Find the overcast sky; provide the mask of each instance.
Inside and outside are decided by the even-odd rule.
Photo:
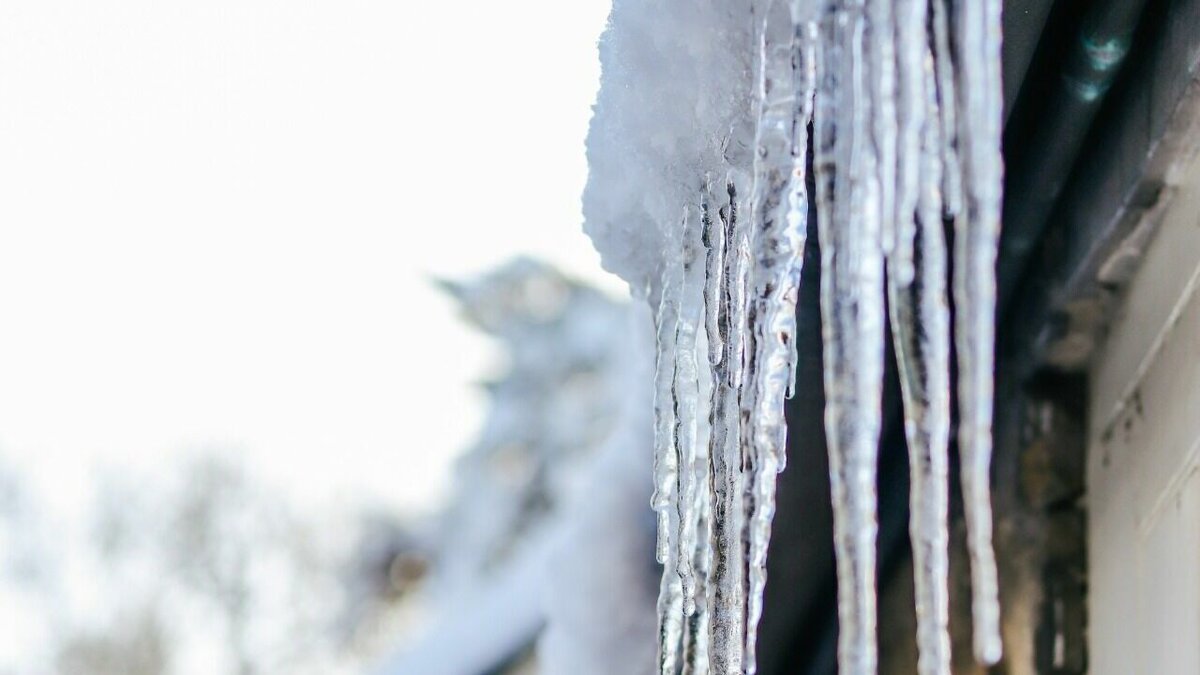
[[[447,458],[469,442],[482,411],[472,384],[492,360],[488,345],[455,321],[452,305],[428,286],[429,275],[458,276],[481,270],[519,251],[541,255],[618,293],[623,286],[599,272],[597,258],[580,229],[579,198],[586,174],[583,141],[599,74],[595,44],[608,9],[604,0],[417,2],[390,0],[7,0],[0,4],[0,461],[33,472],[62,500],[78,499],[96,462],[149,467],[210,446],[230,449],[296,494],[319,499],[355,495],[424,508],[443,483]]]

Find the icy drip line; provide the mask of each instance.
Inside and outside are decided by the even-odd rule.
[[[947,517],[951,338],[958,356],[959,444],[972,579],[975,657],[987,665],[1000,659],[999,613],[988,479],[991,450],[995,277],[1001,198],[1000,0],[795,0],[766,3],[758,30],[757,128],[751,190],[739,195],[735,177],[702,186],[665,258],[657,318],[655,485],[653,504],[659,519],[658,559],[665,565],[660,597],[660,673],[754,674],[776,479],[787,458],[783,405],[796,378],[795,312],[809,212],[806,171],[811,158],[820,241],[826,414],[838,573],[839,661],[842,673],[867,674],[876,672],[876,470],[880,435],[885,323],[890,321],[898,361],[912,476],[910,532],[914,559],[920,674],[949,674]],[[701,380],[711,384],[706,426],[699,424]],[[708,358],[697,355],[702,335]],[[950,296],[957,307],[951,327]]]

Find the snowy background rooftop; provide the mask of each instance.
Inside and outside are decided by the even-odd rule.
[[[455,461],[485,430],[492,398],[481,384],[518,365],[495,339],[459,317],[460,303],[434,280],[467,281],[521,253],[536,256],[599,288],[599,299],[626,295],[626,284],[601,271],[593,246],[580,231],[586,131],[599,74],[596,42],[609,9],[607,2],[425,3],[247,0],[198,3],[59,0],[5,3],[0,16],[0,218],[5,223],[0,248],[0,482],[0,672],[139,675],[238,672],[240,659],[260,673],[293,672],[355,672],[396,645],[420,612],[392,614],[352,636],[335,626],[364,620],[367,599],[392,598],[422,572],[426,524],[454,488]],[[283,642],[293,609],[292,581],[312,589],[295,636],[321,632],[308,646]],[[214,555],[188,577],[156,572],[176,555]],[[193,524],[196,540],[176,541],[171,535],[180,519]]]

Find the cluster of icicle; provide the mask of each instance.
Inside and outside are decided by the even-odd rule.
[[[659,518],[658,558],[665,566],[659,601],[660,673],[754,673],[776,478],[787,458],[783,402],[796,378],[795,311],[809,214],[808,167],[812,165],[821,261],[826,421],[835,522],[840,630],[838,655],[842,673],[867,674],[876,672],[876,485],[886,321],[890,321],[900,372],[911,473],[911,522],[921,674],[949,673],[947,520],[951,334],[957,347],[961,472],[973,585],[975,658],[989,664],[1000,657],[998,593],[991,537],[989,482],[996,258],[1001,196],[1000,0],[779,0],[756,17],[759,44],[756,142],[750,195],[739,195],[733,178],[703,186],[685,212],[663,269],[657,325],[655,488],[652,505]],[[956,308],[951,328],[950,295]]]

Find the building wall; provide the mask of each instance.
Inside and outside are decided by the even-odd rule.
[[[1200,288],[1200,163],[1193,160],[1181,175],[1176,194],[1164,212],[1160,228],[1123,297],[1109,335],[1091,370],[1087,480],[1089,523],[1090,672],[1097,675],[1200,673]]]

